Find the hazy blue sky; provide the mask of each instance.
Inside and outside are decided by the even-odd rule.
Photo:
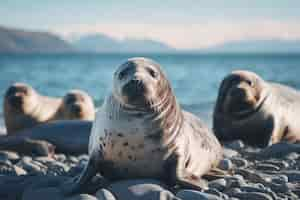
[[[138,1],[132,0],[128,1],[122,0],[118,1],[108,0],[18,0],[1,0],[0,5],[0,24],[2,25],[32,29],[37,30],[50,30],[61,34],[67,36],[73,33],[102,32],[118,38],[131,37],[145,38],[145,37],[163,41],[175,47],[182,48],[195,48],[207,46],[219,43],[224,41],[251,38],[280,38],[291,39],[300,38],[300,0],[205,0],[164,0]]]

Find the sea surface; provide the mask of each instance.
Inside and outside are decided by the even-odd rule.
[[[24,82],[30,84],[41,94],[53,96],[63,96],[69,89],[81,89],[87,91],[95,100],[97,106],[100,106],[103,99],[112,86],[112,75],[115,69],[127,59],[131,57],[143,56],[151,58],[160,63],[168,78],[181,105],[187,110],[194,113],[200,117],[211,126],[211,117],[219,86],[224,76],[231,72],[232,70],[243,69],[254,71],[267,80],[279,82],[300,89],[300,54],[227,54],[147,54],[132,55],[130,54],[76,54],[72,55],[0,55],[0,101],[2,105],[4,92],[9,85],[15,82]],[[0,132],[3,128],[3,114],[1,106],[0,113]]]

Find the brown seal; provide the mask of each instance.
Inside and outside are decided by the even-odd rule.
[[[39,93],[30,86],[24,83],[15,83],[8,88],[5,94],[3,107],[4,113],[4,118],[7,131],[8,134],[13,134],[24,129],[33,127],[38,124],[56,119],[57,112],[62,103],[62,100],[58,98],[54,98],[40,95]]]
[[[165,180],[169,185],[178,185],[199,189],[202,187],[201,176],[210,171],[213,167],[217,165],[222,156],[222,150],[221,146],[214,135],[205,124],[192,114],[182,110],[179,105],[173,93],[169,82],[158,64],[149,59],[143,58],[132,58],[120,66],[114,74],[113,81],[113,88],[110,94],[107,96],[101,109],[97,112],[89,142],[89,161],[84,171],[76,182],[72,185],[66,185],[64,188],[65,192],[70,193],[84,191],[94,175],[99,172],[106,178],[112,180],[116,179],[139,178],[156,178]]]
[[[300,140],[300,121],[298,117],[300,113],[300,92],[283,85],[266,81],[256,74],[248,71],[235,71],[224,78],[221,84],[214,112],[213,121],[213,126],[214,132],[219,140],[224,141],[230,141],[239,139],[250,145],[261,147],[276,143],[282,140],[286,140],[290,142],[295,142]]]
[[[64,98],[57,98],[46,96],[40,95],[37,91],[27,84],[23,83],[15,83],[8,88],[5,94],[4,101],[4,118],[7,131],[8,134],[13,134],[35,126],[40,124],[56,120],[93,120],[95,115],[95,110],[94,106],[93,101],[90,96],[86,93],[82,91],[78,90],[72,90],[65,95]]]
[[[61,116],[62,114],[61,118],[67,120],[67,119],[72,120],[86,120],[90,121],[94,120],[95,116],[95,109],[94,105],[93,100],[87,93],[81,90],[70,90],[63,98],[63,102],[61,107],[60,108]]]

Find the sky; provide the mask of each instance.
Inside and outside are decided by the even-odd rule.
[[[184,49],[202,48],[222,43],[227,41],[247,39],[300,39],[300,0],[181,0],[132,0],[128,1],[122,0],[31,0],[0,0],[0,24],[5,26],[35,30],[50,31],[59,34],[65,38],[91,33],[100,32],[119,39],[126,38],[145,38],[152,39],[164,42],[175,48]]]

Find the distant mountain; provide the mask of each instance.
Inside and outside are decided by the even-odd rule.
[[[147,39],[129,39],[119,40],[100,33],[92,34],[83,36],[73,42],[73,44],[78,50],[88,52],[106,52],[119,53],[130,52],[132,53],[137,52],[141,53],[154,52],[166,52],[175,51],[175,49],[171,47],[164,43],[158,41]]]
[[[233,53],[300,53],[300,40],[291,40],[275,39],[265,40],[262,39],[258,40],[248,40],[232,41],[228,42],[205,49],[203,50],[205,51],[212,52]]]
[[[0,53],[57,53],[74,52],[75,50],[72,45],[62,39],[56,35],[46,32],[40,32],[24,31],[26,30],[8,28],[0,26]]]

